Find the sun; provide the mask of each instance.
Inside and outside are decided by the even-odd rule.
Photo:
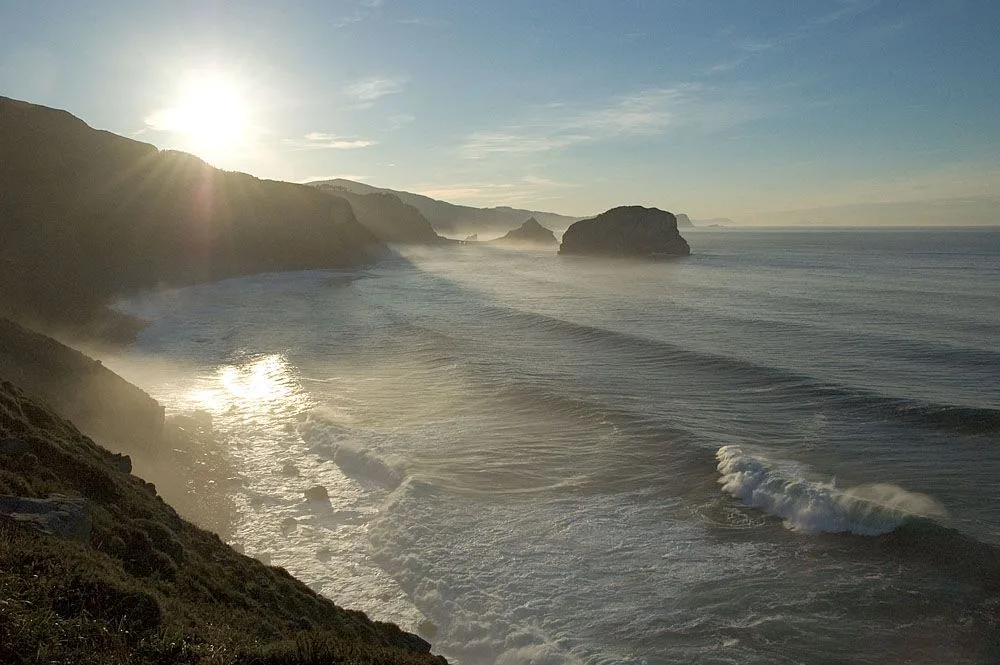
[[[249,107],[243,90],[236,80],[221,72],[207,71],[188,74],[180,85],[174,102],[170,107],[156,112],[146,119],[146,124],[155,129],[172,132],[178,136],[182,148],[207,159],[227,157],[240,148],[249,138]]]

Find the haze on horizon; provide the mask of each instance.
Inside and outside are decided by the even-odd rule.
[[[129,4],[105,0],[82,3],[42,0],[0,6],[0,94],[67,110],[93,126],[169,148],[191,151],[222,168],[298,182],[341,177],[473,206],[507,205],[584,216],[621,204],[642,204],[690,214],[695,219],[726,217],[748,224],[1000,224],[1000,87],[994,83],[1000,58],[1000,4],[962,0],[930,0],[908,3],[868,0],[807,0],[799,3],[673,0],[661,2],[505,2],[357,0],[222,3],[186,0]]]

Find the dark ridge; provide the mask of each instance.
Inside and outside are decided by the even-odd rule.
[[[449,242],[437,234],[430,223],[414,206],[403,203],[397,196],[390,193],[378,192],[367,194],[358,194],[342,187],[321,184],[315,187],[321,191],[346,200],[350,203],[359,223],[367,229],[381,241],[393,244],[441,244]]]
[[[332,186],[359,194],[367,194],[379,192],[393,194],[405,203],[418,209],[423,216],[428,219],[437,231],[455,234],[470,234],[474,233],[491,234],[501,233],[515,226],[527,217],[534,217],[547,226],[559,228],[564,227],[580,218],[553,213],[512,208],[507,206],[488,208],[478,208],[445,202],[422,195],[404,191],[375,187],[346,179],[339,178],[310,184],[317,186]]]
[[[67,421],[8,382],[0,380],[0,505],[10,511],[0,515],[0,587],[3,591],[3,608],[0,612],[0,663],[29,663],[43,653],[45,661],[85,665],[138,663],[301,664],[327,662],[443,665],[445,659],[431,655],[429,643],[390,624],[371,621],[363,612],[342,609],[289,575],[284,569],[268,566],[234,551],[216,536],[185,521],[158,496],[154,487],[122,469],[116,456],[94,444]],[[58,526],[47,520],[53,507],[63,510]]]
[[[47,327],[63,326],[79,328],[110,319],[103,308],[115,297],[163,284],[180,285],[268,271],[356,266],[384,256],[385,246],[357,221],[349,203],[303,185],[257,179],[246,174],[221,171],[186,153],[159,150],[153,146],[92,128],[67,112],[0,97],[0,219],[3,225],[3,241],[0,245],[0,311],[18,320]]]

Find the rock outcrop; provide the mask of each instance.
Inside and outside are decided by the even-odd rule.
[[[0,96],[0,219],[3,225],[0,247],[0,313],[51,330],[60,327],[79,330],[105,314],[105,306],[117,297],[162,284],[182,285],[268,271],[347,267],[372,262],[388,252],[384,245],[357,221],[349,203],[308,186],[259,179],[246,174],[218,170],[190,154],[159,150],[151,145],[92,128],[67,112]]]
[[[668,256],[686,256],[690,254],[689,244],[678,233],[676,217],[672,213],[657,209],[638,206],[625,206],[612,209],[592,219],[582,220],[571,225],[564,234],[559,250],[561,255],[582,255],[616,257],[637,257],[654,258]]]
[[[516,229],[512,230],[502,237],[496,239],[490,242],[495,244],[516,245],[523,245],[550,246],[559,243],[552,231],[544,227],[533,217],[531,217]]]

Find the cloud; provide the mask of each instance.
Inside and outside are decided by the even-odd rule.
[[[523,124],[474,132],[467,137],[460,149],[467,159],[482,159],[501,154],[519,155],[550,152],[586,143],[663,135],[681,128],[708,133],[718,132],[773,113],[776,108],[772,102],[756,101],[749,89],[723,89],[696,84],[681,84],[676,86],[646,88],[587,107],[558,103],[545,105],[536,109],[533,118]]]
[[[520,127],[511,127],[504,131],[482,132],[475,132],[469,136],[462,148],[464,155],[471,159],[482,159],[497,154],[525,154],[545,152],[590,140],[590,136],[574,133],[559,135],[532,135],[528,129]]]
[[[389,117],[390,127],[389,126],[390,131],[395,131],[415,121],[416,118],[410,114],[403,113],[394,115]]]
[[[329,133],[321,132],[310,132],[302,137],[294,139],[282,139],[284,144],[297,149],[325,149],[346,150],[366,148],[377,145],[377,141],[352,137],[344,137]]]
[[[390,78],[373,77],[357,81],[348,86],[345,91],[348,96],[360,102],[370,102],[387,95],[396,94],[402,91],[406,80],[400,77]]]
[[[445,28],[452,24],[448,21],[443,19],[439,19],[416,17],[406,18],[400,20],[399,23],[406,25],[415,25],[430,28]]]
[[[833,24],[865,13],[874,8],[881,0],[838,0],[836,9],[811,17],[790,31],[766,39],[760,38],[748,38],[737,41],[734,45],[742,52],[740,56],[722,61],[708,68],[707,73],[722,73],[730,71],[763,54],[781,49],[793,43],[808,39],[814,35],[817,30]],[[725,36],[730,36],[734,30],[731,26],[725,32]]]
[[[532,175],[528,175],[521,178],[525,184],[541,187],[558,188],[565,188],[578,187],[579,184],[560,181],[543,177]]]

